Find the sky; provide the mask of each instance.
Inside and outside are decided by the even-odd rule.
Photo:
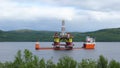
[[[27,29],[38,30],[56,31],[60,31],[61,29],[61,21],[65,19],[65,23],[66,31],[71,32],[69,31],[76,32],[74,31],[81,32],[95,31],[97,30],[111,28],[120,28],[120,0],[0,0],[0,30],[8,31],[11,30]]]

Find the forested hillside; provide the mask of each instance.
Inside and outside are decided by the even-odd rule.
[[[5,41],[3,42],[14,41],[19,41],[17,42],[24,41],[38,41],[36,40],[40,41],[44,41],[49,42],[53,41],[53,39],[54,31],[40,31],[28,30],[24,29],[26,30],[20,30],[8,31],[4,31],[0,30],[0,40],[1,42]],[[114,28],[112,29],[105,29],[97,31],[91,32],[87,32],[83,33],[79,32],[71,32],[74,37],[73,41],[75,42],[84,41],[86,36],[89,35],[96,38],[96,41],[101,42],[120,42],[120,28]]]

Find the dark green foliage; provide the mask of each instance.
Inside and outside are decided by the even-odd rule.
[[[54,63],[51,58],[50,60],[49,60],[45,62],[45,61],[44,59],[40,59],[36,56],[31,53],[33,52],[28,51],[30,50],[25,49],[23,55],[20,50],[18,51],[16,57],[15,55],[15,60],[12,62],[6,62],[4,63],[0,62],[0,68],[120,68],[120,63],[115,61],[116,60],[112,60],[108,63],[107,59],[102,56],[99,57],[98,61],[97,61],[90,59],[83,59],[82,61],[78,62],[72,58],[68,56],[65,56],[59,59],[57,63]]]
[[[46,68],[56,68],[56,63],[55,65],[51,59],[47,61]]]
[[[110,60],[109,67],[107,68],[120,68],[120,63],[115,61],[116,60],[112,60],[111,62]]]
[[[24,65],[21,52],[20,49],[17,53],[17,56],[16,54],[15,59],[13,63],[14,67],[19,68],[21,67],[22,68],[23,63]]]
[[[77,64],[77,62],[70,57],[66,56],[67,57],[60,58],[58,64],[57,62],[57,67],[60,68],[76,68]]]
[[[101,55],[98,60],[97,64],[97,68],[107,68],[108,64],[108,60],[106,59]]]
[[[4,66],[4,64],[0,62],[0,68],[3,68]]]
[[[49,42],[53,41],[53,36],[55,32],[51,31],[41,31],[27,30],[23,30],[9,31],[1,31],[0,29],[0,41],[45,41]],[[81,32],[69,32],[74,36],[73,41],[79,41],[77,42],[81,41],[85,41],[85,37],[88,35],[89,35],[96,38],[96,41],[100,41],[105,42],[109,41],[110,42],[118,41],[119,43],[120,39],[120,28],[116,28],[112,29],[105,29],[97,31],[91,32],[79,33]]]
[[[43,59],[42,58],[39,62],[40,68],[45,68],[46,66],[45,60]]]
[[[0,41],[20,41],[18,42],[25,41],[52,41],[53,39],[54,32],[50,31],[40,31],[26,30],[20,30],[16,31],[9,31],[3,32],[5,31],[1,32],[0,33]]]
[[[96,62],[91,59],[83,59],[82,62],[79,63],[78,68],[96,68]]]

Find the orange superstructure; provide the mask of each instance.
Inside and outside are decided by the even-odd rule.
[[[86,42],[85,43],[84,41],[83,48],[90,49],[94,49],[95,47],[95,39],[90,37],[91,36],[87,36],[86,38]]]
[[[84,43],[83,48],[90,49],[94,49],[95,45],[95,43]]]

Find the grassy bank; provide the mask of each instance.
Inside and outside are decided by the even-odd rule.
[[[60,58],[57,63],[54,63],[51,59],[46,62],[45,61],[44,59],[39,59],[38,56],[31,54],[33,53],[28,50],[26,49],[25,48],[24,53],[20,53],[22,52],[19,50],[16,55],[15,58],[15,60],[11,62],[7,62],[7,61],[3,63],[1,61],[0,64],[0,68],[120,68],[120,63],[114,60],[111,60],[109,63],[108,60],[101,55],[97,61],[90,59],[83,59],[82,61],[78,62],[71,57],[67,56]]]

